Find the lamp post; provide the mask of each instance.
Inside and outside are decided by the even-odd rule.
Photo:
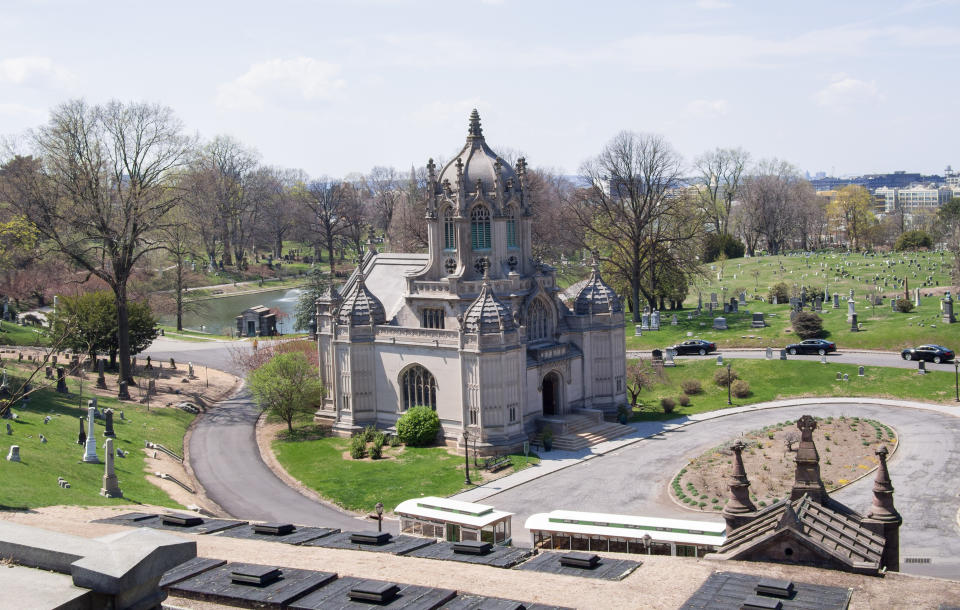
[[[382,518],[384,507],[383,502],[378,502],[375,506],[375,510],[377,515],[378,525],[378,532],[382,532]]]
[[[464,428],[463,433],[465,456],[465,485],[471,485],[472,483],[470,478],[469,469],[469,433],[467,429],[468,428]]]
[[[732,405],[731,394],[731,364],[728,363],[726,369],[727,367],[727,377],[728,399],[728,405]]]

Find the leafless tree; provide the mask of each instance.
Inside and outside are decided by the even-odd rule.
[[[387,236],[397,206],[403,195],[400,178],[395,168],[378,166],[371,169],[366,178],[366,187],[371,199],[374,222]]]
[[[342,233],[344,222],[343,210],[344,206],[344,192],[340,182],[327,177],[321,177],[310,182],[307,188],[307,195],[303,201],[311,213],[311,225],[317,240],[314,246],[316,255],[319,259],[321,247],[326,247],[332,277],[335,269],[334,248],[336,240]]]
[[[194,142],[182,134],[183,127],[170,108],[149,104],[111,102],[101,106],[90,106],[76,99],[55,108],[47,125],[33,132],[31,139],[37,158],[16,157],[4,165],[6,198],[37,227],[38,232],[74,263],[104,281],[115,294],[118,313],[118,349],[121,379],[131,380],[128,305],[128,282],[141,257],[162,247],[154,235],[169,223],[168,213],[182,198],[176,186],[176,173],[189,162]]]
[[[800,199],[800,194],[804,182],[794,167],[786,162],[775,159],[771,159],[760,163],[745,183],[741,218],[741,230],[747,234],[746,242],[749,254],[753,254],[757,237],[762,237],[771,254],[778,254],[794,231],[797,218],[795,203]]]
[[[299,217],[298,210],[303,204],[303,193],[306,187],[307,179],[306,174],[301,170],[296,170],[271,167],[263,169],[262,184],[262,196],[258,208],[259,232],[269,237],[271,241],[270,247],[275,257],[281,258],[284,239],[293,232]]]
[[[247,240],[255,224],[258,203],[264,192],[263,174],[257,174],[258,156],[254,150],[247,148],[231,137],[222,135],[216,137],[204,147],[201,157],[202,166],[208,173],[204,185],[209,191],[204,195],[214,202],[220,233],[223,265],[241,264]]]
[[[791,432],[787,432],[784,438],[784,444],[786,445],[787,451],[794,451],[794,446],[800,439],[798,434],[794,431],[789,431]]]
[[[370,233],[369,212],[367,202],[363,196],[362,185],[344,182],[340,186],[343,200],[341,208],[342,225],[341,234],[343,239],[358,257],[363,253],[363,246]]]
[[[734,201],[740,197],[750,154],[740,148],[730,149],[717,148],[712,151],[703,154],[693,162],[697,171],[698,203],[711,229],[719,235],[730,234],[730,216]]]

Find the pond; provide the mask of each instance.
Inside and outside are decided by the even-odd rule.
[[[280,290],[243,295],[222,297],[200,301],[195,304],[198,308],[197,313],[184,313],[183,326],[185,330],[201,330],[213,334],[232,336],[236,331],[235,317],[249,307],[260,305],[277,310],[286,315],[278,317],[278,327],[283,333],[298,332],[306,332],[306,329],[293,329],[295,308],[302,289],[281,289]],[[175,315],[159,315],[161,324],[175,327]]]

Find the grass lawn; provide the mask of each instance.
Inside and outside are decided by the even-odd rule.
[[[181,331],[177,331],[174,326],[162,325],[158,326],[164,330],[165,337],[190,342],[207,342],[216,339],[231,340],[231,337],[224,335],[217,335],[194,330],[185,329]]]
[[[947,372],[933,371],[922,377],[913,369],[900,369],[877,367],[866,367],[864,377],[857,377],[858,366],[829,363],[825,365],[815,361],[747,360],[726,360],[738,374],[750,384],[751,394],[745,398],[732,398],[733,406],[742,406],[760,402],[793,397],[838,396],[867,396],[885,398],[897,398],[954,404],[954,376]],[[692,360],[678,359],[676,367],[664,369],[664,381],[642,391],[640,395],[641,406],[633,414],[634,421],[663,420],[727,408],[727,390],[713,382],[713,376],[717,370],[725,370],[712,360]],[[701,382],[703,393],[690,396],[690,406],[684,407],[678,405],[671,414],[664,414],[659,402],[661,397],[670,397],[676,400],[682,393],[681,384],[686,379],[696,379]],[[835,381],[838,372],[849,374],[849,382]]]
[[[34,327],[26,326],[22,326],[4,321],[0,323],[0,345],[33,346],[42,346],[49,344],[49,339],[37,331]]]
[[[99,407],[115,409],[114,427],[117,434],[113,446],[129,452],[128,458],[115,458],[115,467],[124,498],[110,499],[99,496],[104,472],[104,465],[79,463],[85,450],[76,443],[79,430],[78,416],[86,416],[86,401],[91,397],[86,391],[82,397],[77,394],[78,384],[76,378],[67,378],[71,394],[63,395],[46,388],[33,394],[28,408],[14,407],[19,418],[11,423],[13,435],[6,435],[4,423],[0,423],[0,450],[5,458],[11,445],[19,445],[22,463],[0,461],[0,509],[37,507],[52,505],[103,505],[138,503],[178,507],[161,489],[146,480],[144,441],[158,442],[182,455],[184,432],[194,416],[177,409],[152,409],[149,413],[143,405],[120,402],[112,398],[98,397]],[[97,420],[98,456],[104,460],[103,439],[104,423]],[[57,484],[57,478],[62,476],[70,482],[71,489],[62,489]],[[12,377],[24,370],[8,362],[7,368]],[[126,421],[119,420],[119,409],[124,410]],[[49,440],[45,445],[39,441],[40,433]],[[47,425],[42,422],[48,414],[52,419]],[[92,379],[84,381],[84,390],[89,387]],[[12,378],[11,385],[20,385]]]

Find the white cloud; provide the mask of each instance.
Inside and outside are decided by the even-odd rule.
[[[0,83],[28,86],[40,86],[51,85],[60,86],[67,85],[72,80],[72,76],[68,70],[55,64],[53,60],[47,57],[31,56],[8,58],[0,60]]]
[[[698,8],[711,10],[716,9],[724,9],[729,8],[733,6],[732,2],[721,0],[697,0],[695,4]]]
[[[727,115],[729,110],[726,100],[721,99],[713,100],[701,100],[690,101],[686,106],[687,113],[695,117],[704,118],[716,118]]]
[[[815,102],[822,107],[837,109],[842,109],[874,103],[883,99],[883,97],[874,81],[864,81],[842,75],[834,78],[833,82],[815,93],[813,97]]]
[[[308,102],[331,99],[334,94],[345,86],[345,81],[339,77],[340,65],[307,57],[298,57],[290,59],[273,59],[255,63],[243,74],[234,80],[220,85],[218,89],[217,105],[222,108],[230,109],[255,110],[264,108],[269,100],[276,102],[286,102],[296,100]]]
[[[461,119],[465,127],[469,116],[473,108],[478,109],[482,122],[485,116],[485,109],[492,105],[487,102],[478,98],[466,98],[461,100],[443,101],[434,101],[427,104],[414,111],[413,118],[418,121],[431,124],[438,123],[445,123]]]
[[[33,120],[42,120],[46,115],[46,111],[43,109],[18,103],[0,103],[0,116]]]

